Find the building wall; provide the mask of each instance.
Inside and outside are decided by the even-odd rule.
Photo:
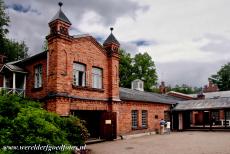
[[[103,47],[96,43],[92,37],[81,37],[83,38],[78,38],[70,40],[59,39],[55,42],[50,41],[49,46],[49,68],[48,91],[56,93],[66,93],[69,95],[82,97],[86,98],[103,99],[107,99],[111,97],[110,92],[111,86],[115,91],[118,96],[119,90],[119,77],[116,78],[117,82],[117,86],[112,86],[109,79],[109,69],[112,68],[112,74],[116,74],[113,71],[118,71],[118,66],[116,68],[109,64],[109,59]],[[73,62],[78,62],[86,65],[86,87],[81,87],[75,86],[71,83],[73,83]],[[92,67],[97,67],[101,68],[103,73],[103,77],[102,81],[103,89],[96,89],[92,88]],[[118,59],[116,61],[118,65]],[[56,87],[52,86],[56,84]]]
[[[117,112],[117,134],[120,135],[127,134],[131,134],[135,133],[144,132],[155,131],[160,129],[160,125],[159,124],[161,119],[164,119],[164,111],[169,111],[171,105],[167,104],[151,103],[140,102],[134,101],[124,101],[120,102],[113,102],[112,110],[115,112]],[[132,120],[131,111],[133,110],[138,110],[138,129],[132,129]],[[148,127],[144,129],[142,127],[141,129],[142,123],[142,110],[147,110],[147,123]],[[157,116],[158,118],[155,117]]]
[[[40,99],[46,96],[47,94],[47,61],[46,57],[41,57],[43,58],[38,58],[25,64],[25,70],[29,73],[26,76],[26,96],[35,99]],[[35,77],[34,75],[35,73],[35,69],[34,69],[36,65],[40,65],[41,64],[42,66],[42,87],[40,88],[34,88]]]

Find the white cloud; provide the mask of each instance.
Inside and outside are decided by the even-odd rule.
[[[75,33],[89,33],[94,36],[98,36],[105,39],[108,35],[110,26],[115,26],[114,34],[121,43],[123,47],[132,53],[141,52],[148,52],[156,63],[158,72],[167,72],[163,79],[173,84],[185,82],[194,85],[201,85],[206,83],[208,77],[213,74],[225,63],[230,60],[230,20],[228,20],[230,0],[198,0],[194,1],[178,0],[153,0],[155,1],[147,0],[97,0],[85,0],[79,1],[69,0],[64,3],[63,10],[72,23],[72,27],[71,34]],[[10,37],[19,40],[25,40],[30,49],[34,53],[40,51],[44,39],[48,32],[48,22],[58,10],[57,0],[41,0],[37,1],[31,0],[20,0],[21,5],[29,6],[33,9],[42,12],[39,16],[34,12],[20,13],[10,9],[7,10],[11,18]],[[154,40],[158,44],[153,44],[138,46],[132,42],[139,40]],[[8,5],[19,3],[19,0],[6,0]]]

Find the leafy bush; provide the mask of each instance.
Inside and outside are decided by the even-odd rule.
[[[0,134],[0,144],[1,148],[7,145],[9,146],[14,145],[27,145],[25,146],[34,145],[52,145],[56,146],[61,145],[83,145],[88,136],[87,130],[81,121],[76,117],[71,116],[69,117],[61,117],[54,113],[49,112],[41,108],[41,103],[28,100],[15,96],[0,96],[0,127],[1,125]]]

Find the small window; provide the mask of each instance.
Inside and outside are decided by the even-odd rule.
[[[92,86],[93,88],[102,89],[102,69],[94,67],[93,68],[92,73],[92,77],[93,81]]]
[[[83,64],[78,63],[74,63],[73,68],[73,85],[80,86],[84,87],[86,84],[85,85],[86,75],[86,66]]]
[[[138,128],[138,111],[136,110],[132,110],[132,114],[131,112],[132,116],[132,128],[134,129]]]
[[[35,80],[34,84],[34,88],[38,88],[42,87],[42,65],[38,65],[36,66],[35,67],[34,74]]]
[[[142,128],[147,128],[147,110],[142,110]]]

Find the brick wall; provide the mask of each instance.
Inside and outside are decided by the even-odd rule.
[[[43,57],[35,59],[34,60],[29,62],[25,64],[25,69],[28,73],[26,79],[26,96],[32,98],[36,99],[40,99],[46,96],[47,94],[47,61],[46,57]],[[42,65],[42,87],[40,88],[34,88],[35,76],[35,66],[38,65]]]
[[[130,101],[123,101],[121,102],[113,103],[113,111],[117,112],[117,131],[118,135],[128,134],[137,133],[135,132],[140,132],[157,131],[155,130],[160,128],[160,127],[159,123],[161,119],[164,119],[164,111],[169,111],[170,107],[170,105],[165,104],[153,103],[149,103]],[[138,126],[139,128],[135,130],[132,129],[132,125],[131,120],[132,122],[131,111],[133,110],[138,110]],[[141,128],[142,122],[142,114],[141,116],[142,110],[147,110],[147,116],[148,114],[147,120],[148,129],[143,129]],[[157,116],[158,118],[155,117]]]
[[[112,64],[109,63],[109,58],[107,55],[105,50],[98,44],[94,38],[89,36],[85,37],[71,39],[64,39],[56,38],[56,41],[49,40],[49,53],[48,86],[48,92],[61,93],[65,92],[71,95],[87,98],[107,99],[111,97],[119,97],[119,76],[118,72],[119,66],[119,59],[112,58]],[[78,62],[86,65],[86,87],[77,87],[72,85],[73,79],[73,62]],[[98,67],[102,69],[103,75],[103,89],[98,90],[92,88],[92,67]],[[109,75],[116,76],[111,79],[116,80],[115,85],[111,86]],[[111,94],[109,88],[113,88],[113,94]],[[110,67],[112,71],[109,72]]]

